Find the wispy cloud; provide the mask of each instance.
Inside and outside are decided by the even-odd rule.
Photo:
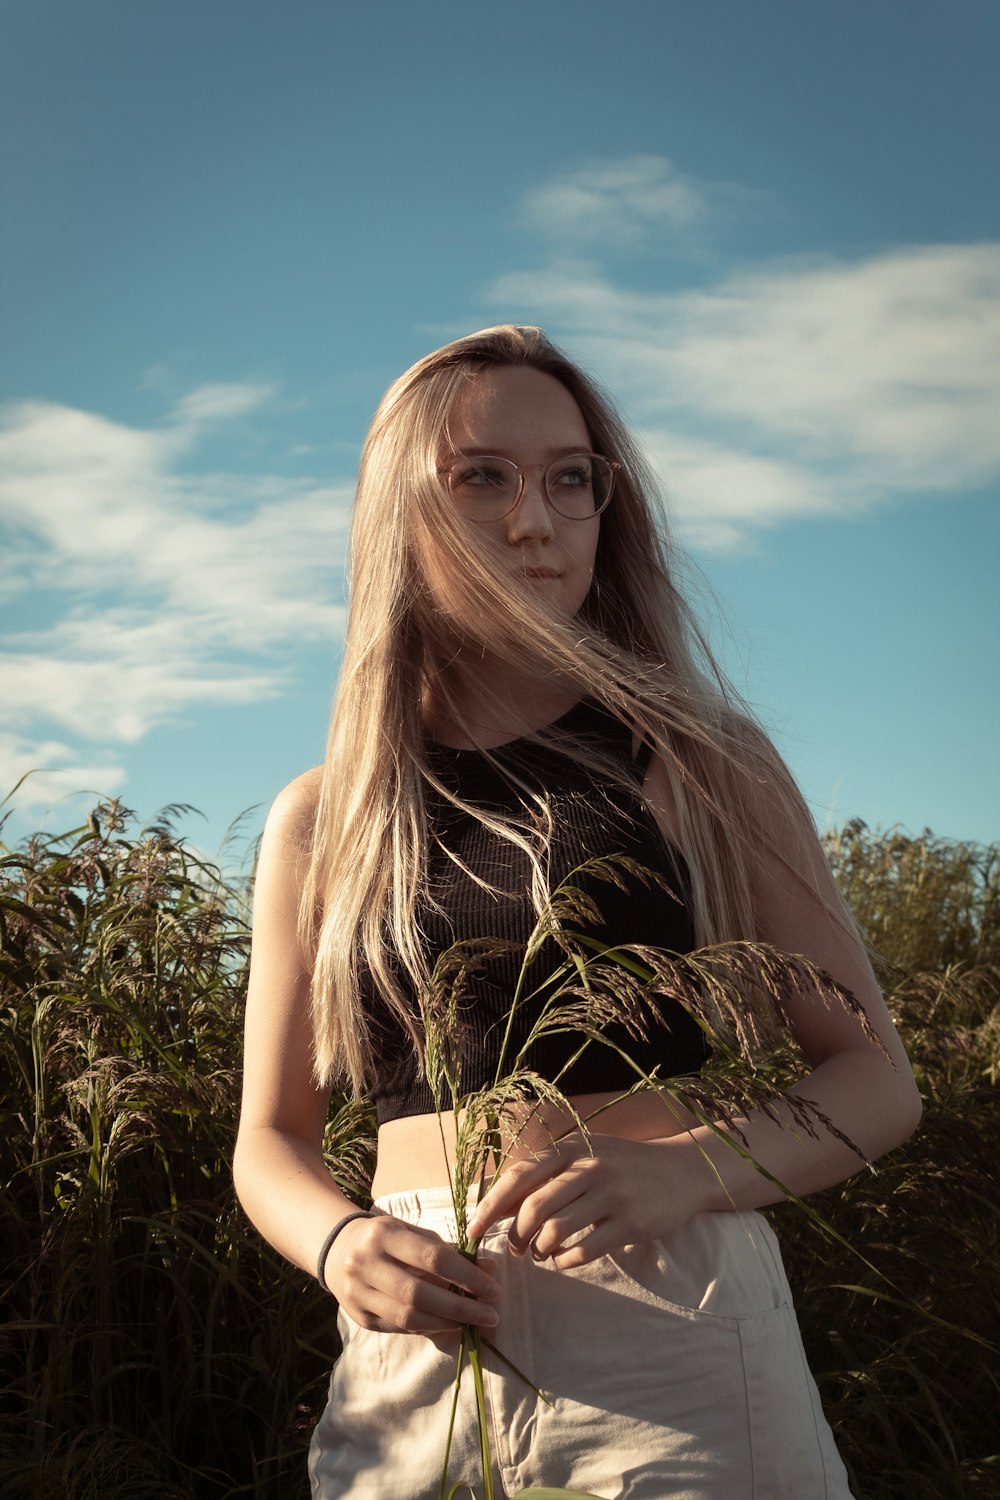
[[[203,386],[176,404],[162,428],[128,427],[97,414],[39,401],[7,407],[0,430],[0,522],[9,538],[0,567],[0,586],[16,613],[18,597],[43,588],[66,603],[43,628],[8,632],[0,644],[0,696],[13,737],[0,742],[0,784],[9,788],[28,765],[50,766],[75,754],[52,736],[53,728],[109,747],[137,742],[156,724],[174,721],[196,705],[252,702],[276,696],[293,670],[294,646],[337,639],[343,627],[342,589],[350,487],[320,488],[280,476],[181,472],[180,462],[196,456],[197,443],[216,424],[259,408],[273,397],[265,385]],[[87,767],[78,760],[72,774],[102,785],[120,773],[119,765]],[[49,783],[36,778],[27,795],[38,802]]]
[[[244,415],[267,404],[276,394],[275,387],[265,383],[244,382],[204,384],[179,400],[175,409],[175,416],[182,425],[214,422]]]
[[[646,426],[636,429],[642,445],[661,484],[674,525],[688,544],[705,551],[732,552],[742,549],[751,533],[800,517],[860,511],[872,500],[862,485],[838,481],[804,465],[743,450],[719,440],[700,438],[678,427]]]
[[[29,739],[16,734],[0,732],[0,803],[15,788],[22,777],[27,777],[16,793],[16,806],[22,810],[48,807],[83,790],[109,796],[119,791],[126,779],[125,767],[119,762],[108,759],[90,760],[81,757],[77,749],[57,739]],[[0,807],[0,819],[9,807]]]
[[[603,253],[612,250],[638,251],[684,237],[707,225],[736,200],[746,203],[762,196],[728,184],[698,180],[681,172],[666,156],[642,154],[619,159],[599,160],[549,179],[527,193],[518,208],[518,222],[524,229],[561,246],[584,252],[594,248]]]
[[[1000,472],[1000,245],[909,246],[852,262],[831,260],[764,264],[689,292],[635,291],[617,284],[604,269],[565,260],[498,278],[487,291],[494,305],[543,323],[600,373],[646,432],[648,444],[674,494],[682,527],[700,545],[736,545],[758,526],[799,515],[856,510],[908,492],[954,493],[986,484]]]
[[[85,616],[65,621],[49,630],[14,638],[16,650],[0,653],[0,687],[10,721],[24,723],[53,722],[87,740],[120,744],[136,743],[155,725],[174,721],[187,709],[202,704],[246,703],[275,696],[282,676],[276,671],[254,673],[244,664],[207,659],[205,651],[199,652],[190,622],[151,625],[144,616],[131,623],[112,617],[101,619]]]

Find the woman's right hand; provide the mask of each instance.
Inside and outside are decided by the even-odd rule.
[[[328,1255],[324,1271],[326,1283],[340,1305],[360,1327],[375,1331],[429,1335],[457,1334],[464,1324],[472,1324],[488,1331],[496,1326],[500,1287],[492,1271],[497,1262],[481,1257],[474,1263],[433,1231],[401,1221],[386,1213],[350,1221],[339,1234]]]

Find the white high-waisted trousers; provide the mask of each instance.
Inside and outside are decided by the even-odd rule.
[[[852,1500],[847,1478],[808,1369],[777,1241],[760,1214],[702,1213],[664,1242],[645,1243],[570,1272],[505,1251],[506,1220],[484,1237],[482,1252],[497,1259],[503,1291],[499,1326],[485,1335],[547,1395],[548,1405],[494,1355],[486,1352],[486,1387],[496,1494],[510,1497],[531,1486],[574,1487],[613,1500]],[[338,1319],[344,1349],[331,1375],[329,1401],[312,1439],[309,1463],[313,1500],[437,1500],[456,1368],[458,1339],[364,1331],[341,1310]],[[455,1226],[449,1190],[432,1188],[378,1199],[376,1208],[455,1240]],[[465,1369],[449,1470],[451,1482],[467,1478],[482,1499],[472,1373]]]

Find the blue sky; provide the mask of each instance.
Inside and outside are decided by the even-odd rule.
[[[984,841],[1000,837],[997,692],[1000,412],[1000,209],[995,191],[1000,10],[989,0],[794,3],[790,0],[511,0],[502,5],[298,0],[33,0],[0,18],[2,177],[0,412],[0,797],[29,769],[4,836],[73,826],[99,792],[118,794],[144,818],[177,801],[202,810],[182,826],[210,854],[239,813],[248,839],[280,785],[321,758],[343,627],[345,541],[356,456],[381,390],[414,359],[450,336],[498,321],[538,322],[614,392],[657,466],[711,631],[733,676],[785,752],[821,825],[850,818]]]

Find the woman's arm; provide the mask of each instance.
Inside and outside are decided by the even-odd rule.
[[[322,1140],[330,1093],[317,1087],[312,1075],[308,1013],[309,966],[296,934],[296,908],[307,857],[308,813],[315,794],[315,771],[288,786],[273,803],[265,826],[256,873],[250,974],[246,1004],[243,1088],[240,1123],[233,1164],[236,1191],[249,1217],[268,1241],[288,1259],[306,1271],[314,1272],[319,1249],[333,1223],[356,1208],[335,1184],[322,1158]]]
[[[757,862],[755,900],[761,939],[784,951],[805,956],[854,995],[881,1044],[881,1048],[866,1036],[858,1019],[833,996],[827,1004],[814,992],[793,994],[786,1000],[793,1036],[812,1071],[787,1092],[811,1101],[848,1139],[850,1145],[817,1123],[815,1138],[793,1124],[790,1106],[777,1106],[782,1125],[754,1111],[742,1123],[748,1152],[792,1193],[800,1197],[840,1182],[863,1168],[865,1160],[873,1162],[908,1138],[917,1126],[923,1107],[910,1065],[861,942],[849,922],[819,842],[811,828],[791,829],[780,809],[768,809],[770,829],[789,828],[774,848],[762,849]],[[783,1193],[713,1132],[704,1126],[681,1140],[692,1178],[700,1178],[709,1209],[756,1208],[781,1200]]]
[[[828,1006],[815,994],[797,993],[787,1002],[792,1033],[812,1071],[788,1092],[812,1101],[870,1163],[906,1139],[916,1127],[922,1108],[912,1072],[862,945],[845,918],[839,919],[840,899],[813,830],[791,830],[758,859],[755,892],[761,939],[780,949],[805,956],[854,993],[883,1048],[870,1041],[859,1020],[833,998]],[[568,1137],[538,1160],[516,1164],[500,1175],[468,1226],[474,1237],[499,1218],[514,1213],[510,1247],[520,1253],[532,1242],[537,1255],[551,1255],[566,1268],[643,1239],[663,1238],[699,1211],[758,1208],[782,1199],[781,1190],[708,1126],[660,1140],[637,1142],[594,1135],[592,1156],[578,1136]],[[797,1198],[839,1182],[861,1169],[865,1162],[853,1148],[819,1123],[815,1138],[794,1123],[791,1105],[777,1104],[781,1124],[754,1110],[740,1122],[745,1151]],[[665,836],[671,833],[669,785],[661,765],[654,765],[647,788],[662,808]],[[592,1226],[584,1241],[559,1254],[564,1240]],[[781,827],[783,815],[775,808],[767,827]]]
[[[246,1007],[243,1096],[233,1169],[237,1194],[251,1221],[281,1254],[308,1273],[315,1274],[319,1252],[330,1229],[357,1206],[337,1187],[322,1157],[322,1138],[331,1093],[318,1087],[313,1076],[309,991],[311,963],[297,935],[297,911],[317,798],[319,773],[313,770],[291,784],[275,800],[266,822],[256,874],[250,973]],[[492,1304],[497,1296],[496,1279],[430,1232],[385,1216],[353,1220],[335,1242],[324,1267],[327,1284],[354,1319],[368,1328],[415,1332],[454,1332],[463,1322],[496,1322]],[[450,1290],[452,1284],[467,1289],[471,1299]]]

